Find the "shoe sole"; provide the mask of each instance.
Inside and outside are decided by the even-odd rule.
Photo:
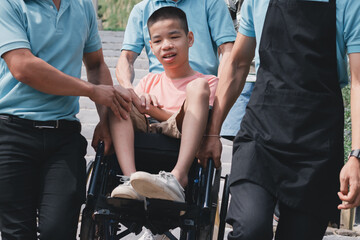
[[[150,174],[138,172],[133,174],[132,174],[130,182],[132,186],[138,194],[139,194],[148,198],[151,198],[167,200],[182,202],[184,202],[184,200],[179,198],[175,193],[169,191],[165,188],[166,184],[160,181],[155,178]],[[158,183],[158,185],[153,183]]]

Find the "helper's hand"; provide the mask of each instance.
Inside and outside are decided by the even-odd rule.
[[[219,137],[213,136],[204,136],[200,148],[195,156],[199,159],[199,163],[204,167],[206,167],[208,159],[211,158],[215,161],[214,162],[216,168],[220,168],[221,167],[221,163],[220,159],[222,150],[222,144]]]
[[[105,121],[100,121],[95,128],[92,141],[92,147],[97,151],[98,142],[103,141],[105,145],[104,152],[105,155],[108,155],[114,152],[112,142],[112,140],[109,127],[107,120]]]
[[[338,209],[347,209],[356,207],[360,205],[360,161],[354,157],[350,157],[347,163],[345,164],[340,173],[340,192],[338,192],[338,197],[344,202],[338,206]]]
[[[128,118],[128,114],[131,110],[131,95],[127,88],[117,85],[118,86],[102,85],[94,85],[94,91],[90,99],[96,103],[104,105],[110,107],[116,117],[126,119]]]

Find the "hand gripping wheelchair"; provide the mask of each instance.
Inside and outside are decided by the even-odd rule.
[[[143,201],[131,199],[111,198],[110,193],[119,183],[121,171],[115,156],[104,156],[104,144],[100,143],[97,150],[95,160],[88,164],[88,176],[90,180],[85,208],[83,209],[81,219],[80,240],[91,240],[95,239],[108,240],[120,239],[131,233],[139,234],[144,226],[155,234],[164,234],[171,240],[178,239],[168,230],[180,227],[180,240],[207,240],[224,238],[225,220],[229,195],[229,189],[227,185],[228,176],[224,177],[225,181],[220,216],[217,215],[218,201],[218,194],[220,183],[220,169],[215,170],[213,162],[210,158],[206,169],[202,168],[195,159],[189,173],[189,183],[185,190],[186,202],[184,203],[158,199],[147,199]],[[164,135],[148,133],[135,133],[135,161],[137,170],[157,173],[161,170],[171,171],[177,160],[180,143],[179,139],[170,138]]]

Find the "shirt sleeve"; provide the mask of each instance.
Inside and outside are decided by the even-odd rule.
[[[123,43],[121,51],[122,50],[129,50],[137,53],[140,54],[145,45],[144,41],[143,30],[143,25],[142,12],[139,7],[136,5],[135,6],[131,12],[128,21],[127,25],[125,30]]]
[[[358,0],[354,0],[352,1],[347,1],[347,3],[345,7],[344,18],[344,38],[348,53],[359,53],[360,51],[360,1]]]
[[[210,1],[206,1],[210,3],[207,7],[208,17],[208,21],[212,38],[218,47],[223,44],[227,42],[234,42],[236,38],[236,32],[228,9],[224,0],[212,0]]]
[[[101,44],[101,40],[98,32],[97,19],[95,11],[91,1],[87,1],[86,8],[87,6],[87,12],[86,14],[89,27],[89,32],[88,37],[85,43],[84,50],[85,53],[94,52],[98,50],[102,47]]]
[[[240,17],[240,24],[238,32],[246,36],[251,37],[255,37],[255,31],[253,19],[253,5],[252,7],[253,1],[251,0],[245,0],[241,8]]]
[[[25,17],[22,13],[20,4],[16,1],[2,0],[0,3],[0,56],[7,52],[15,49],[24,48],[31,49],[30,44],[26,32]]]

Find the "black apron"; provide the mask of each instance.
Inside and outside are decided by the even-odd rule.
[[[343,162],[344,155],[343,150],[343,105],[337,70],[336,45],[336,1],[322,2],[291,0],[270,0],[262,34],[259,50],[260,62],[256,83],[238,134],[235,140],[230,183],[245,179],[252,181],[264,187],[282,202],[288,206],[324,217],[329,217],[329,213],[334,213],[339,202],[337,195],[339,188],[339,175]]]

